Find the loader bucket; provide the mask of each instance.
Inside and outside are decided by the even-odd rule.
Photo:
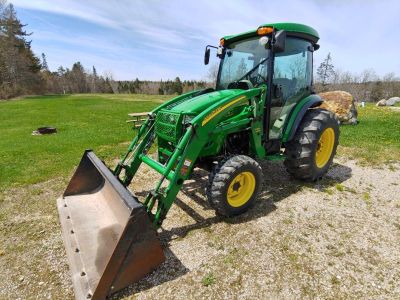
[[[157,234],[143,206],[119,181],[91,150],[86,150],[76,171],[62,197],[57,200],[58,210],[75,293],[76,299],[104,299],[113,293],[142,278],[162,263],[165,259]]]

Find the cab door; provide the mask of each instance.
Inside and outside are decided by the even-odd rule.
[[[286,41],[285,51],[276,54],[274,61],[274,68],[271,105],[271,109],[269,125],[269,139],[274,140],[281,139],[286,122],[291,111],[300,100],[311,94],[312,76],[312,60],[311,43],[303,39],[292,37],[288,37]]]

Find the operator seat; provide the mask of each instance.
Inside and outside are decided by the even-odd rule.
[[[248,80],[240,80],[242,81],[237,81],[229,83],[227,89],[238,89],[247,90],[252,88],[253,87],[252,83]]]

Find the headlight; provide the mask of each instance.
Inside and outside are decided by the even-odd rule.
[[[191,122],[194,118],[194,116],[188,115],[184,115],[183,122],[183,124],[187,124]]]

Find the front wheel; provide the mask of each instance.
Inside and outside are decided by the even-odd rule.
[[[262,170],[258,163],[253,159],[244,155],[237,155],[226,158],[217,164],[209,175],[209,181],[206,189],[206,193],[208,200],[217,213],[224,216],[232,216],[240,214],[249,209],[255,202],[261,190],[262,184]]]
[[[337,148],[339,137],[339,123],[336,117],[332,112],[322,109],[310,109],[303,118],[302,122],[297,130],[293,140],[287,143],[285,149],[286,158],[284,163],[288,172],[296,178],[301,180],[314,181],[321,178],[328,170],[333,160]]]

